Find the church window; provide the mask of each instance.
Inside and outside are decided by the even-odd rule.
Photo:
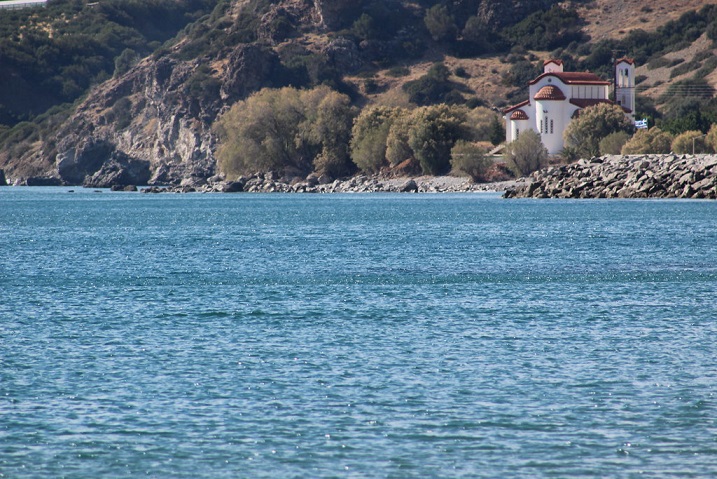
[[[550,121],[550,134],[553,134],[554,130],[553,126],[554,128],[554,126],[552,118]]]

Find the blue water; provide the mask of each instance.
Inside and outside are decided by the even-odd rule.
[[[716,477],[717,468],[717,201],[503,200],[493,194],[429,195],[149,195],[61,188],[1,188],[0,193],[0,477],[14,478],[471,478]]]

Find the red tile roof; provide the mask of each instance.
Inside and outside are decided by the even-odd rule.
[[[543,64],[544,66],[550,63],[554,63],[558,65],[562,65],[563,63],[563,61],[559,59],[548,59],[550,60],[545,60]]]
[[[582,109],[588,107],[597,105],[603,103],[611,104],[615,104],[614,102],[608,99],[571,99],[570,103]],[[627,113],[631,113],[630,109],[623,107],[621,108]]]
[[[530,100],[526,100],[524,101],[512,106],[505,109],[503,111],[504,114],[507,114],[517,109],[530,104]]]
[[[535,100],[565,100],[566,98],[562,91],[557,87],[553,85],[547,85],[542,88],[538,91],[534,97]]]
[[[527,114],[522,110],[515,110],[510,117],[511,120],[528,120],[529,118]]]
[[[615,64],[622,62],[625,62],[634,65],[635,62],[634,59],[632,59],[627,57],[623,57],[617,60],[616,60]]]
[[[554,72],[550,73],[544,73],[539,76],[530,82],[531,86],[547,76],[554,76],[566,84],[580,84],[603,85],[610,85],[610,82],[603,80],[595,74],[587,72]]]

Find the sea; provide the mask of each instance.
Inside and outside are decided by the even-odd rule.
[[[0,478],[717,478],[717,202],[692,200],[504,200],[496,193],[426,194],[148,194],[61,187],[0,187]]]

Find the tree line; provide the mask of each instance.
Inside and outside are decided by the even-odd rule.
[[[503,141],[505,132],[499,114],[482,107],[471,110],[463,106],[441,104],[410,109],[384,106],[369,106],[360,110],[351,105],[349,97],[323,86],[305,90],[289,87],[262,90],[234,105],[215,122],[214,129],[219,139],[217,154],[220,170],[231,177],[272,170],[292,176],[301,176],[313,171],[336,178],[360,171],[373,174],[403,165],[403,171],[433,175],[445,174],[452,170],[461,171],[481,180],[491,163],[484,158],[488,147]]]

